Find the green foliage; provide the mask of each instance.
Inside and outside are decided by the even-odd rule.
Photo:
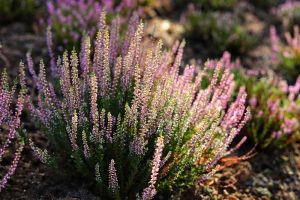
[[[273,52],[272,63],[274,66],[282,75],[289,83],[294,83],[300,73],[300,45],[299,40],[300,42],[299,28],[298,26],[294,26],[294,30],[293,35],[288,32],[285,33],[285,41],[281,41],[276,32],[276,31],[275,27],[271,27],[270,30],[271,43]]]
[[[280,2],[280,0],[247,0],[251,3],[252,3],[255,7],[265,9],[269,9],[273,7],[274,6],[278,5]]]
[[[192,0],[193,3],[195,3],[195,5],[200,6],[207,9],[226,9],[233,8],[238,2],[238,0]]]
[[[296,1],[288,1],[284,3],[279,5],[274,11],[276,16],[281,22],[284,30],[287,31],[291,32],[293,31],[293,27],[296,25],[300,26],[300,2]]]
[[[120,34],[124,32],[121,31],[127,26],[125,22],[129,22],[129,18],[135,9],[140,10],[139,6],[146,5],[151,2],[150,0],[136,1],[126,1],[122,0],[118,1],[110,1],[102,0],[104,1],[94,0],[73,1],[71,0],[47,0],[48,20],[48,24],[53,32],[54,46],[55,44],[55,50],[59,50],[61,52],[64,50],[72,50],[74,47],[78,50],[83,35],[89,35],[93,40],[97,31],[97,27],[100,26],[99,21],[102,9],[103,11],[104,9],[107,13],[106,19],[109,24],[114,23],[118,23],[117,30],[112,30],[118,32],[121,30]]]
[[[296,52],[292,57],[289,57],[281,56],[281,62],[278,67],[282,74],[286,77],[289,82],[294,82],[299,74],[300,74],[300,53]]]
[[[239,0],[192,0],[188,3],[195,5],[193,6],[200,7],[201,9],[208,10],[226,10],[234,8],[237,5],[238,1]],[[175,0],[176,2],[176,4],[183,5],[187,5],[187,1],[183,0]]]
[[[19,20],[29,22],[36,16],[39,5],[36,0],[1,0],[0,3],[0,22],[10,21],[15,20]]]
[[[260,148],[271,147],[269,146],[281,148],[291,143],[300,139],[300,107],[299,88],[300,84],[298,83],[294,86],[288,86],[286,82],[276,78],[260,77],[256,75],[246,75],[240,71],[236,73],[236,81],[239,86],[245,86],[248,94],[248,103],[251,108],[252,118],[246,126],[244,131],[250,138],[253,142],[258,144]]]
[[[240,20],[229,13],[211,12],[195,12],[188,14],[187,31],[187,35],[190,39],[201,41],[215,54],[220,55],[223,51],[227,50],[236,54],[243,53],[249,50],[255,43],[255,38],[248,33],[244,28]]]

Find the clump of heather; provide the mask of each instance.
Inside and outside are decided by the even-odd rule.
[[[293,26],[297,24],[298,25],[300,25],[300,2],[298,1],[286,1],[286,2],[280,5],[276,8],[273,11],[277,17],[278,17],[282,24],[284,29],[287,30],[292,30]]]
[[[226,68],[229,68],[235,74],[235,78],[238,87],[245,87],[247,94],[248,94],[247,103],[251,109],[252,118],[245,127],[243,132],[259,146],[263,148],[272,146],[280,148],[300,139],[300,79],[299,75],[295,84],[289,86],[287,82],[276,76],[271,71],[267,73],[265,71],[253,69],[244,70],[240,66],[239,61],[231,62],[231,57],[229,53],[225,52],[220,60]],[[216,62],[215,59],[208,65],[214,67]]]
[[[2,160],[7,155],[14,155],[13,159],[8,167],[1,167],[0,192],[4,189],[8,181],[16,171],[24,145],[23,141],[19,138],[17,131],[20,127],[21,122],[20,120],[20,116],[22,113],[25,96],[25,83],[23,67],[23,63],[20,64],[20,73],[21,81],[20,79],[21,88],[18,94],[16,104],[14,100],[16,94],[17,87],[16,83],[12,86],[8,84],[8,78],[5,70],[0,78],[0,130],[1,136],[0,140],[1,144],[0,149],[0,163]]]
[[[120,25],[124,20],[124,18],[119,18],[112,20],[116,16],[115,12],[116,13],[124,17],[131,12],[136,5],[136,1],[128,0],[122,0],[121,2],[117,3],[112,0],[105,0],[101,1],[93,0],[47,0],[47,8],[49,15],[48,20],[48,24],[50,28],[53,33],[55,43],[61,51],[64,48],[72,49],[74,46],[78,47],[81,41],[82,35],[86,34],[93,38],[94,38],[99,20],[99,17],[101,13],[101,10],[105,9],[109,14],[109,20],[114,21],[111,23],[116,23]]]
[[[289,32],[285,33],[285,38],[286,42],[285,43],[280,40],[276,32],[275,26],[274,28],[273,25],[270,29],[270,33],[272,49],[273,54],[272,55],[272,62],[289,82],[295,82],[297,78],[297,77],[300,73],[300,42],[299,27],[297,26],[294,27],[294,32],[293,37]]]
[[[176,43],[171,51],[163,51],[161,42],[145,46],[143,36],[143,24],[131,23],[123,40],[113,34],[114,26],[110,27],[105,22],[105,14],[102,13],[101,24],[94,42],[87,35],[83,41],[79,55],[74,49],[71,53],[65,51],[58,64],[59,86],[47,81],[44,62],[40,63],[39,76],[34,72],[33,67],[29,65],[39,93],[38,102],[30,104],[30,110],[40,122],[46,137],[50,139],[51,151],[37,147],[31,139],[30,144],[35,154],[42,162],[74,174],[78,177],[83,177],[89,183],[96,185],[96,189],[102,198],[129,199],[139,197],[143,199],[151,199],[161,190],[193,185],[197,181],[202,181],[216,172],[219,168],[217,164],[221,158],[231,153],[244,142],[245,138],[235,147],[231,147],[231,143],[249,119],[250,114],[245,105],[246,97],[245,88],[241,88],[233,103],[229,104],[235,83],[229,69],[225,69],[223,63],[217,63],[213,75],[207,72],[208,65],[203,70],[193,66],[186,66],[183,71],[180,67],[182,59],[184,43]]]
[[[251,109],[252,117],[246,127],[246,133],[261,147],[275,146],[280,148],[300,139],[300,76],[299,76],[295,85],[289,86],[286,81],[273,77],[265,77],[257,78],[257,75],[251,75],[249,76],[239,77],[241,84],[246,86],[249,96],[248,103]]]
[[[77,43],[79,43],[81,36],[84,31],[91,36],[95,35],[97,24],[101,11],[101,7],[100,3],[95,0],[82,0],[78,1],[72,0],[47,0],[47,9],[49,14],[48,23],[55,35],[55,40],[62,45],[63,44],[64,46],[69,45],[71,46]]]

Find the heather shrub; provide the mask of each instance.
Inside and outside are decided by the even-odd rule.
[[[216,172],[220,168],[217,164],[221,158],[230,154],[244,142],[244,137],[235,147],[230,144],[251,116],[245,106],[246,94],[244,88],[240,89],[237,97],[229,104],[235,84],[229,69],[225,69],[219,62],[211,76],[207,66],[203,69],[188,65],[184,70],[180,67],[184,43],[176,43],[171,51],[163,50],[161,42],[155,43],[144,43],[143,34],[143,24],[132,23],[127,30],[124,41],[114,35],[109,31],[115,28],[106,24],[105,15],[102,14],[100,27],[94,42],[87,36],[83,40],[80,55],[74,50],[69,54],[66,50],[57,65],[58,69],[59,85],[47,81],[45,64],[41,60],[39,74],[36,74],[30,61],[29,70],[39,92],[38,102],[34,102],[28,107],[41,124],[42,130],[50,142],[50,150],[39,147],[30,139],[30,145],[34,153],[44,163],[57,168],[62,172],[82,178],[88,183],[93,184],[101,198],[130,199],[137,198],[152,199],[158,191],[170,190],[174,187],[184,187],[194,185],[196,181],[202,181]]]
[[[220,55],[223,51],[227,50],[236,54],[243,53],[247,51],[253,46],[255,42],[255,38],[246,31],[242,25],[240,18],[234,17],[233,14],[224,12],[200,12],[195,11],[187,13],[187,20],[186,24],[187,36],[189,39],[202,42],[206,46],[211,46],[210,51],[214,54]]]
[[[98,17],[101,12],[101,7],[100,3],[95,0],[79,0],[81,1],[65,0],[60,1],[54,0],[47,0],[47,9],[49,14],[48,23],[52,30],[54,34],[54,41],[60,45],[72,47],[73,45],[80,44],[81,36],[85,30],[89,36],[94,36],[99,18]]]
[[[1,82],[0,83],[0,138],[0,173],[1,171],[0,180],[0,192],[4,189],[8,181],[12,176],[14,174],[19,162],[20,158],[24,145],[23,141],[19,135],[19,131],[21,123],[20,116],[22,113],[25,96],[26,88],[25,90],[24,77],[23,65],[21,62],[20,67],[20,73],[21,81],[20,79],[21,86],[20,90],[17,96],[17,85],[15,83],[12,87],[8,82],[8,78],[5,70],[0,78]],[[9,163],[9,167],[2,165],[4,161]],[[14,102],[16,94],[17,98],[17,102]],[[11,162],[9,162],[10,157],[13,157]]]
[[[25,21],[31,21],[34,17],[36,14],[36,9],[39,5],[36,0],[1,0],[0,3],[0,22],[10,21],[15,19]]]
[[[300,139],[300,75],[294,86],[288,86],[287,82],[278,78],[264,77],[258,78],[252,75],[250,76],[239,76],[239,81],[241,85],[245,85],[246,90],[249,95],[248,103],[251,109],[252,118],[246,126],[246,133],[261,147],[275,146],[280,148]]]
[[[231,62],[231,57],[229,53],[225,52],[220,60],[226,68],[229,68],[235,74],[235,78],[237,85],[236,94],[239,87],[245,87],[248,96],[247,100],[247,104],[251,109],[252,118],[246,125],[242,132],[251,140],[259,146],[259,148],[274,147],[282,148],[293,142],[300,140],[300,95],[300,76],[298,77],[297,82],[293,85],[288,85],[287,81],[281,79],[270,72],[266,73],[267,72],[251,69],[246,70],[240,67],[239,61]],[[211,65],[214,69],[216,61],[211,61]]]
[[[119,24],[119,29],[121,28],[120,26],[126,22],[129,14],[138,6],[137,1],[133,0],[123,0],[118,2],[111,0],[105,0],[101,1],[93,0],[47,0],[47,8],[49,15],[48,20],[48,24],[53,32],[54,41],[56,46],[58,46],[58,50],[62,50],[63,48],[67,48],[71,51],[74,46],[78,48],[82,37],[81,36],[85,34],[89,35],[92,38],[94,38],[98,24],[101,10],[105,9],[108,13],[108,22]]]
[[[270,29],[270,33],[272,50],[272,63],[282,74],[289,82],[295,82],[295,81],[300,73],[300,42],[299,27],[297,26],[294,27],[294,32],[293,37],[290,33],[286,32],[285,34],[285,38],[286,42],[285,43],[281,41],[276,32],[275,26],[274,28],[273,25]]]
[[[292,30],[294,25],[300,25],[300,2],[296,1],[288,1],[284,3],[279,5],[277,8],[275,8],[273,12],[274,12],[277,17],[278,17],[282,24],[284,29],[287,30]]]

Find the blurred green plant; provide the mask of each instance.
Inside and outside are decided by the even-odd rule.
[[[194,5],[192,6],[198,7],[205,10],[226,10],[234,8],[237,5],[238,1],[239,0],[192,0],[188,2],[188,3]],[[182,5],[187,5],[187,2],[188,1],[182,0],[175,0],[175,3],[181,6]]]
[[[280,5],[276,8],[274,10],[275,15],[278,17],[281,22],[283,26],[283,29],[287,31],[293,31],[293,27],[296,25],[300,26],[300,2],[298,1],[288,1]]]
[[[193,40],[201,41],[213,54],[219,55],[226,50],[231,52],[234,54],[239,54],[247,52],[255,43],[256,39],[248,33],[242,25],[241,21],[230,13],[210,12],[197,12],[195,11],[188,14],[187,17],[186,30],[187,28],[187,37]]]
[[[124,30],[127,25],[126,22],[130,23],[129,17],[133,14],[138,15],[144,7],[151,4],[153,0],[82,0],[47,0],[48,22],[48,26],[50,26],[53,33],[54,44],[57,49],[61,51],[64,49],[72,50],[74,46],[78,50],[83,35],[88,34],[91,38],[95,37],[97,26],[101,26],[99,23],[99,18],[102,10],[107,11],[107,20],[109,24],[113,23],[118,24],[118,30],[111,30],[117,33],[119,29]]]
[[[220,60],[226,68],[231,70],[235,75],[236,86],[237,88],[244,87],[248,95],[247,98],[247,104],[251,109],[252,117],[243,130],[242,133],[248,137],[252,142],[257,144],[259,148],[274,147],[282,148],[293,142],[300,140],[300,74],[295,84],[289,86],[287,82],[277,76],[271,71],[265,72],[267,71],[256,69],[247,69],[242,68],[238,59],[234,62],[231,61],[231,55],[227,52],[225,52]],[[214,61],[210,61],[213,67],[215,66]],[[239,90],[235,89],[236,93]]]
[[[273,146],[280,148],[284,147],[289,144],[300,139],[300,98],[299,94],[300,86],[300,75],[298,81],[294,86],[288,86],[287,82],[276,78],[266,77],[257,78],[257,75],[244,75],[237,73],[236,80],[239,86],[245,86],[248,94],[248,103],[251,109],[252,118],[246,126],[245,131],[253,141],[263,148]]]
[[[300,73],[300,42],[299,27],[297,26],[294,27],[294,32],[293,36],[288,32],[285,33],[285,38],[286,42],[284,43],[281,41],[277,34],[276,30],[274,26],[273,25],[270,29],[270,35],[272,50],[272,63],[276,69],[280,71],[282,74],[289,82],[294,83]]]
[[[193,0],[194,3],[202,6],[205,8],[205,7],[214,9],[218,9],[233,8],[238,2],[238,0]]]
[[[1,0],[0,3],[0,22],[5,22],[15,20],[19,20],[27,22],[31,22],[34,17],[36,16],[39,5],[38,1],[34,0]]]
[[[280,0],[248,0],[248,2],[249,2],[255,6],[255,7],[263,9],[269,9],[273,7],[274,6],[278,5],[280,2]]]

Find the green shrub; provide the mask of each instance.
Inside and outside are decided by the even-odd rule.
[[[235,53],[235,54],[244,53],[250,49],[255,43],[255,38],[246,31],[242,25],[240,20],[229,13],[225,13],[215,12],[212,13],[208,12],[198,12],[194,11],[196,12],[189,13],[187,17],[187,21],[186,25],[187,31],[187,37],[193,40],[202,41],[206,47],[215,54],[219,55],[226,50]]]
[[[297,78],[300,73],[300,42],[299,27],[295,25],[294,29],[294,33],[293,37],[290,33],[286,32],[285,35],[285,43],[282,42],[277,35],[275,27],[271,27],[270,30],[270,34],[272,50],[272,63],[277,70],[281,73],[283,77],[289,81],[287,82],[293,83],[295,82]]]

